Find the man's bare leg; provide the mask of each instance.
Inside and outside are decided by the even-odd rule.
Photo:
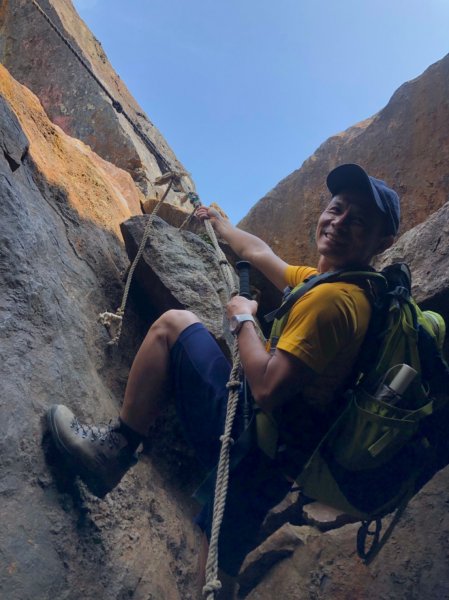
[[[183,330],[200,320],[191,311],[177,310],[170,310],[165,313],[152,325],[135,358],[131,368],[126,388],[124,402],[120,414],[120,419],[129,427],[143,436],[147,435],[150,426],[158,415],[161,407],[166,397],[169,372],[170,351]]]

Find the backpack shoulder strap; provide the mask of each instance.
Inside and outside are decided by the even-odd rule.
[[[374,270],[356,270],[350,271],[343,269],[312,276],[294,288],[280,307],[264,316],[265,322],[272,322],[273,320],[282,318],[286,313],[290,311],[295,302],[313,288],[322,283],[330,283],[339,281],[352,282],[359,282],[365,280],[370,280],[382,289],[382,291],[386,291],[387,287],[387,282],[384,276]]]

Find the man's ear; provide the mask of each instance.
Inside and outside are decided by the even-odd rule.
[[[393,235],[383,236],[379,241],[379,243],[376,250],[376,255],[380,254],[393,245],[395,238]]]

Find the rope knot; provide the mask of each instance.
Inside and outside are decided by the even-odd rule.
[[[234,439],[229,435],[227,435],[223,434],[219,439],[223,444],[228,443],[229,445],[233,445],[234,443]]]
[[[98,319],[100,323],[106,327],[112,339],[106,345],[113,346],[117,345],[121,334],[122,325],[123,321],[123,310],[121,315],[119,309],[116,314],[109,312],[104,312],[99,315]]]
[[[123,317],[123,311],[120,315],[118,309],[117,314],[110,312],[104,312],[99,314],[98,319],[100,323],[106,326],[111,326],[115,323],[118,323],[122,321]]]
[[[202,591],[204,596],[211,594],[213,594],[221,590],[222,586],[221,582],[217,579],[209,581],[205,584]]]

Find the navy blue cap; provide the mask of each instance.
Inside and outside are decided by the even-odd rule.
[[[383,181],[375,178],[368,175],[363,168],[356,164],[345,164],[337,167],[328,174],[327,181],[327,186],[332,195],[336,195],[342,191],[347,190],[354,190],[366,192],[371,199],[373,199],[377,206],[387,217],[389,228],[388,233],[394,235],[396,234],[399,228],[400,214],[400,203],[398,194],[393,190]]]

